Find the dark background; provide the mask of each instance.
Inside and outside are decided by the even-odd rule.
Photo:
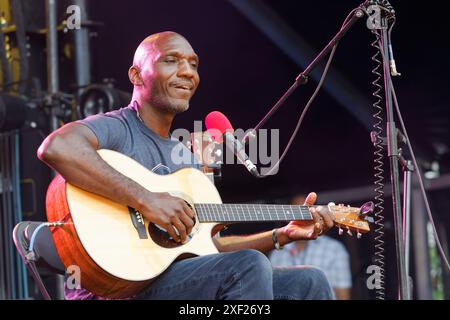
[[[132,88],[127,75],[135,49],[142,39],[153,33],[168,30],[176,31],[187,38],[200,58],[199,70],[201,81],[189,111],[177,117],[173,128],[193,129],[193,120],[203,120],[210,111],[219,110],[227,115],[235,128],[247,129],[255,126],[268,110],[281,96],[303,69],[291,59],[260,31],[229,2],[224,0],[168,1],[129,0],[125,2],[97,0],[88,2],[89,18],[105,24],[96,30],[91,40],[93,82],[100,82],[105,78],[113,78],[118,88],[131,93]],[[373,149],[368,129],[327,93],[322,89],[306,117],[303,125],[277,175],[263,180],[254,179],[242,166],[224,166],[218,187],[224,202],[271,202],[286,203],[293,194],[314,191],[319,192],[366,186],[373,183]],[[450,172],[450,127],[449,94],[450,45],[448,39],[450,23],[447,11],[409,1],[391,0],[397,14],[397,22],[392,35],[397,66],[402,76],[395,81],[399,102],[408,131],[423,170],[427,170],[431,161],[438,161],[441,175]],[[297,33],[318,51],[326,45],[339,29],[345,17],[360,1],[267,1],[261,1],[272,9]],[[375,51],[370,45],[374,38],[363,21],[359,21],[340,43],[333,64],[352,84],[372,102],[374,64],[371,58]],[[373,293],[365,289],[365,267],[373,262],[373,233],[360,240],[347,237],[339,238],[351,252],[354,285],[353,298],[373,298]],[[307,86],[300,87],[264,127],[280,129],[281,148],[285,146],[305,104],[317,84],[311,80]],[[396,272],[390,199],[386,199],[386,230],[387,298],[396,298]],[[446,192],[432,193],[431,198],[437,220],[449,226],[449,202]],[[70,90],[74,82],[73,66],[62,57],[60,75],[63,89]],[[261,224],[231,227],[229,233],[246,233],[274,227]],[[36,5],[35,17],[43,17],[43,0],[40,6]],[[386,178],[389,179],[389,167],[385,166]],[[373,109],[370,104],[366,106],[371,114]],[[61,40],[67,39],[68,35],[60,35]],[[329,235],[337,237],[334,229]]]

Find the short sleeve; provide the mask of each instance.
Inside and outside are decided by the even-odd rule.
[[[127,133],[127,128],[123,120],[113,115],[107,114],[99,114],[90,116],[85,119],[76,122],[87,126],[95,134],[98,140],[99,144],[98,149],[107,149],[119,151],[124,145],[126,141],[128,132]]]

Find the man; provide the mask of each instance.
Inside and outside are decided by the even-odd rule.
[[[175,115],[188,109],[190,100],[199,85],[198,65],[200,61],[185,37],[173,32],[162,32],[148,37],[137,47],[133,63],[128,72],[130,80],[134,87],[130,106],[102,115],[97,115],[78,122],[67,124],[47,137],[38,150],[38,157],[57,171],[70,183],[89,191],[137,209],[146,219],[165,228],[172,238],[183,243],[193,227],[193,213],[184,201],[167,193],[150,192],[113,169],[103,161],[96,151],[102,148],[115,150],[131,157],[152,171],[162,174],[167,174],[181,167],[171,159],[171,150],[181,143],[170,138],[170,128]],[[325,212],[312,210],[314,221],[310,223],[291,222],[284,227],[274,231],[243,237],[232,237],[214,238],[219,254],[190,258],[175,262],[146,289],[133,298],[138,299],[326,299],[332,298],[332,293],[326,278],[322,272],[313,268],[273,271],[269,261],[263,253],[272,249],[278,242],[282,245],[294,240],[315,238],[333,226],[332,218]],[[100,299],[84,289],[72,292],[66,291],[66,298]],[[311,204],[315,202],[316,195],[311,193],[306,201]],[[198,166],[192,156],[191,166]]]
[[[339,300],[349,300],[351,296],[351,290],[352,284],[349,254],[343,244],[332,238],[327,236],[323,236],[313,241],[297,241],[289,243],[281,250],[274,250],[269,254],[269,258],[273,266],[280,267],[286,267],[302,265],[310,265],[318,268],[324,272],[334,290],[335,296]],[[304,195],[297,195],[291,201],[291,205],[302,205],[305,201]]]

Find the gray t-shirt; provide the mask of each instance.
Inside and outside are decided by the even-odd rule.
[[[103,114],[93,115],[77,122],[89,127],[97,137],[99,144],[99,149],[109,149],[119,152],[132,158],[153,172],[159,174],[168,174],[184,167],[191,167],[200,168],[199,163],[190,150],[177,139],[173,138],[163,138],[145,125],[138,116],[136,111],[132,105],[124,108]]]
[[[149,128],[142,122],[138,116],[136,110],[131,106],[103,114],[94,115],[82,120],[76,121],[91,129],[98,139],[99,145],[99,149],[109,149],[119,152],[132,158],[153,172],[162,175],[170,173],[185,167],[191,167],[200,168],[200,164],[190,150],[177,139],[171,137],[164,139]],[[65,299],[70,300],[91,300],[89,299],[102,300],[106,298],[98,296],[87,290],[82,288],[76,289],[68,289],[65,285]]]

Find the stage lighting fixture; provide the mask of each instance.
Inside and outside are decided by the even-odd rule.
[[[79,111],[82,118],[99,113],[103,113],[114,110],[127,105],[131,98],[131,94],[117,89],[111,84],[109,83],[107,84],[94,84],[87,87],[86,88],[81,95],[79,101]]]

